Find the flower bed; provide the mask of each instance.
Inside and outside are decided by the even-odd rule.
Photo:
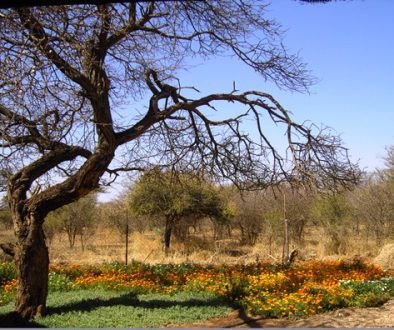
[[[129,266],[115,263],[92,266],[62,265],[50,265],[49,290],[54,291],[86,289],[99,287],[110,290],[125,289],[138,293],[149,293],[172,294],[178,292],[209,292],[252,314],[270,317],[298,317],[310,315],[340,307],[370,305],[381,303],[394,294],[394,279],[381,280],[385,275],[381,267],[365,263],[334,260],[332,261],[317,261],[301,262],[291,266],[265,264],[206,266],[196,264],[164,265],[150,265],[134,262]],[[7,278],[0,278],[1,288],[0,304],[6,303],[15,290],[17,285],[15,278],[11,278],[13,273],[10,264],[0,264],[0,275],[2,268],[7,269]]]

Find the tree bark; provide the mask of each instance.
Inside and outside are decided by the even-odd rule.
[[[77,231],[77,229],[73,226],[71,225],[66,228],[66,230],[70,249],[74,248],[75,242]]]
[[[170,246],[170,243],[174,222],[171,218],[167,218],[166,220],[166,224],[163,237],[163,250],[167,256]]]
[[[46,300],[48,292],[48,280],[49,260],[48,249],[45,242],[45,237],[42,226],[42,221],[36,216],[29,215],[24,221],[25,227],[18,231],[23,234],[18,235],[18,241],[16,246],[15,261],[19,280],[16,297],[16,310],[23,319],[30,319],[39,316],[44,315],[46,311]]]
[[[99,146],[97,152],[88,159],[75,175],[70,177],[60,184],[54,185],[39,193],[27,198],[28,192],[33,181],[46,171],[51,165],[46,163],[48,159],[60,157],[59,164],[65,157],[60,152],[46,155],[34,162],[11,177],[8,183],[8,199],[13,219],[15,235],[17,239],[14,258],[19,281],[16,298],[16,311],[23,319],[29,319],[46,314],[46,300],[48,292],[48,282],[49,260],[48,249],[45,242],[43,227],[44,220],[49,212],[72,202],[85,195],[97,187],[99,179],[113,158],[115,146]]]

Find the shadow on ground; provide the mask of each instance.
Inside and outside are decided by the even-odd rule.
[[[204,306],[208,307],[227,306],[229,305],[219,298],[213,298],[209,300],[193,299],[189,299],[185,301],[160,299],[145,300],[139,300],[137,295],[133,293],[127,293],[119,296],[107,299],[103,298],[86,299],[57,307],[48,307],[47,311],[47,315],[51,315],[71,312],[76,311],[88,312],[103,307],[119,306],[120,305],[132,307],[139,307],[149,309],[164,309],[176,306],[187,307],[193,307]]]
[[[133,293],[128,293],[112,298],[97,298],[87,299],[55,307],[48,306],[46,315],[49,316],[57,314],[63,314],[73,312],[89,312],[102,307],[120,306],[118,305],[133,307],[137,307],[149,309],[167,309],[175,306],[188,307],[194,307],[203,306],[208,307],[227,306],[229,305],[219,298],[213,298],[208,300],[196,299],[188,299],[184,301],[180,300],[155,299],[149,300],[139,300],[137,295]],[[11,313],[0,315],[0,327],[46,327],[39,323],[32,321],[27,321],[22,318],[15,312],[11,312]]]
[[[0,327],[7,327],[28,328],[45,328],[47,327],[34,321],[28,321],[22,318],[18,313],[14,312],[11,312],[6,314],[0,315]]]

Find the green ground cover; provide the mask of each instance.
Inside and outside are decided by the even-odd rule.
[[[265,264],[206,266],[196,264],[164,265],[149,265],[135,262],[128,266],[117,263],[88,266],[72,265],[50,266],[49,282],[48,311],[46,316],[36,320],[28,326],[63,327],[112,327],[133,328],[159,327],[170,324],[184,324],[225,315],[233,308],[242,309],[248,313],[268,318],[299,318],[334,309],[351,306],[362,307],[379,306],[394,296],[394,278],[385,273],[379,266],[357,262],[335,261],[310,261],[289,266]],[[0,324],[6,322],[9,327],[15,315],[11,313],[13,309],[17,284],[15,271],[12,264],[0,264]]]
[[[221,299],[209,293],[178,293],[173,295],[147,294],[137,294],[124,290],[110,290],[95,288],[69,291],[65,292],[58,291],[50,293],[48,297],[48,315],[35,321],[37,325],[55,328],[71,327],[75,328],[94,327],[141,328],[158,327],[169,324],[182,324],[202,320],[227,314],[230,310],[230,306]],[[13,310],[14,305],[12,301],[8,304],[0,307],[0,314],[7,314]]]

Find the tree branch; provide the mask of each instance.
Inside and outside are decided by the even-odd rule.
[[[71,147],[59,143],[57,148],[44,155],[37,160],[26,166],[10,178],[9,183],[11,194],[15,193],[19,196],[26,196],[27,191],[29,190],[33,182],[40,177],[63,162],[72,160],[79,156],[88,158],[91,157],[91,152],[81,147]]]
[[[0,248],[2,249],[4,253],[12,257],[16,256],[15,255],[15,251],[16,247],[15,244],[11,243],[2,243],[1,245],[0,243]]]
[[[29,38],[38,49],[64,74],[70,79],[78,84],[85,89],[86,93],[94,95],[95,88],[91,84],[88,78],[76,69],[70,65],[70,63],[63,59],[50,45],[50,41],[43,27],[37,19],[33,15],[30,10],[26,7],[22,8],[14,9],[19,15],[21,22],[25,28],[29,31]]]

